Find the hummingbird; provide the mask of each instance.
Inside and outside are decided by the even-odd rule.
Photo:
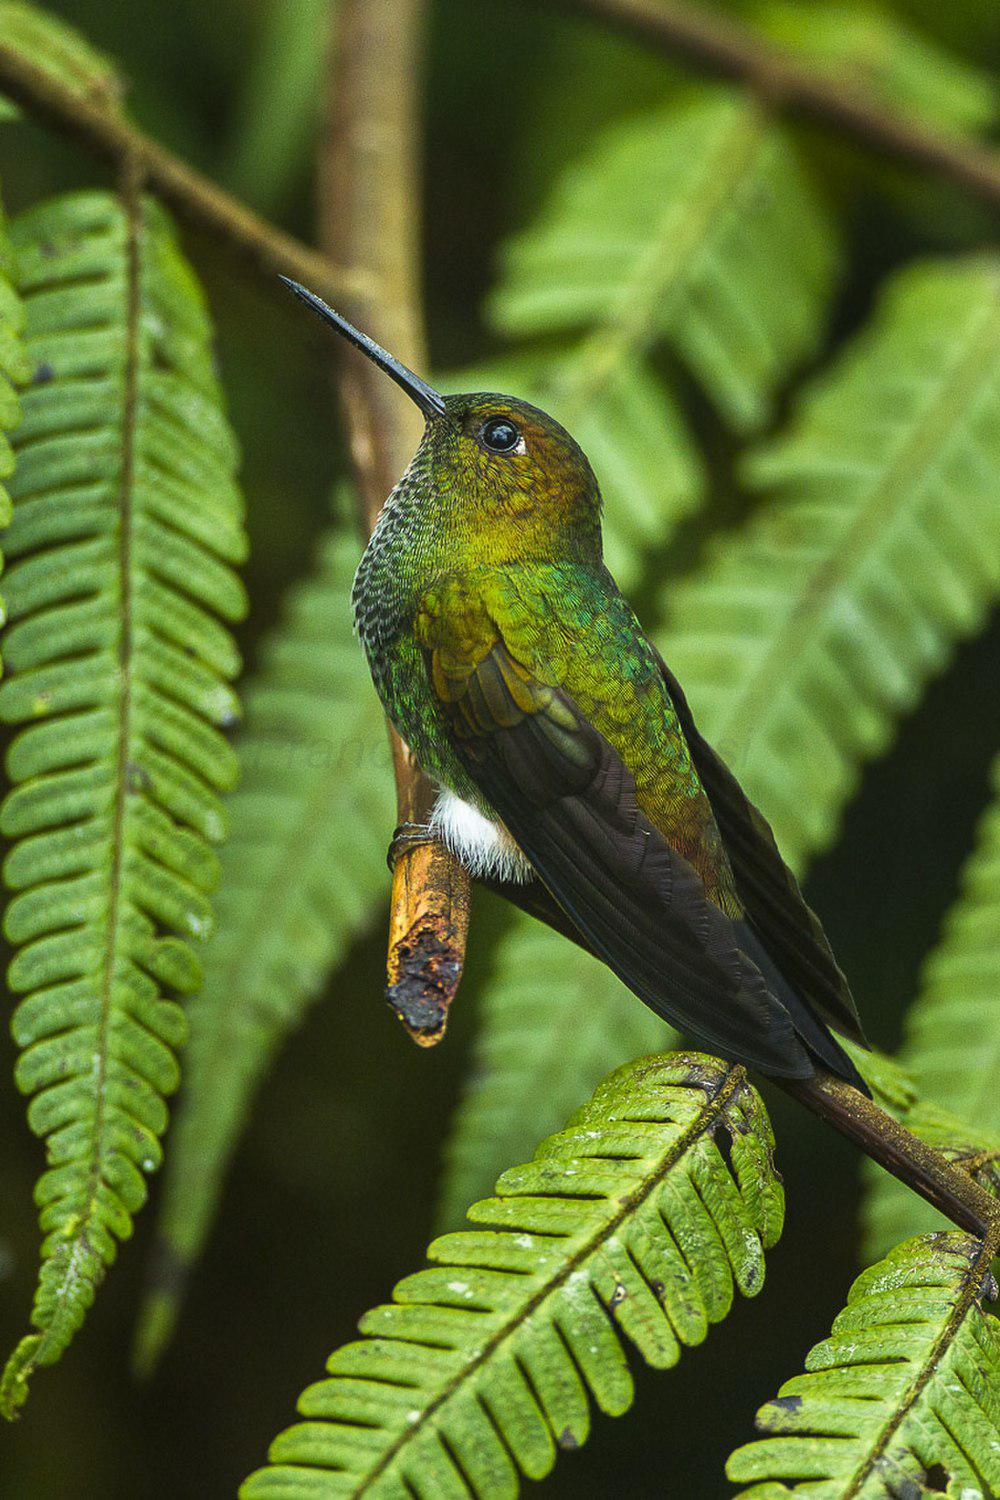
[[[384,504],[357,571],[353,592],[354,619],[377,692],[392,723],[439,789],[428,828],[478,880],[492,886],[596,955],[652,1010],[721,1055],[778,1078],[809,1079],[820,1066],[869,1092],[835,1033],[867,1047],[855,1002],[820,923],[779,852],[771,827],[697,728],[684,693],[603,563],[600,487],[584,451],[556,420],[524,399],[488,392],[444,396],[303,286],[283,277],[290,290],[399,386],[424,414],[424,434],[411,463]]]

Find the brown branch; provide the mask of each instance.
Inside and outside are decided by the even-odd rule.
[[[732,19],[669,0],[546,0],[568,12],[585,15],[606,24],[647,45],[681,58],[705,70],[745,83],[759,93],[769,105],[834,130],[867,149],[947,179],[988,206],[1000,208],[1000,154],[934,131],[915,118],[884,107],[863,91],[826,78]]]
[[[120,172],[129,164],[140,173],[146,185],[190,222],[213,233],[270,276],[280,272],[306,284],[332,299],[377,294],[372,276],[340,266],[267,222],[128,122],[99,95],[82,94],[27,59],[13,47],[0,42],[0,91],[39,121],[70,137]]]
[[[363,270],[380,288],[378,300],[359,312],[347,298],[345,310],[382,344],[418,371],[426,365],[418,281],[420,147],[418,84],[424,0],[342,0],[336,64],[331,68],[329,126],[320,161],[321,240],[333,258]],[[469,878],[438,842],[406,846],[395,859],[388,961],[388,999],[415,1041],[428,1046],[443,1036],[449,1007],[461,977],[468,921]],[[375,366],[355,352],[339,345],[336,351],[364,533],[368,535],[388,494],[406,467],[420,439],[423,424],[417,410]],[[425,823],[435,794],[398,736],[391,731],[399,823]]]
[[[995,1254],[1000,1248],[1000,1202],[955,1161],[917,1137],[885,1110],[842,1080],[822,1071],[807,1080],[780,1080],[781,1087],[945,1215],[952,1223],[984,1240]]]

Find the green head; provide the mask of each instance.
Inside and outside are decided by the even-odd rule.
[[[443,396],[300,284],[282,277],[293,292],[396,382],[419,407],[425,417],[425,431],[410,471],[410,485],[418,485],[425,523],[455,543],[473,548],[478,560],[499,562],[535,559],[600,560],[600,490],[586,455],[567,431],[547,413],[518,398],[490,392]]]

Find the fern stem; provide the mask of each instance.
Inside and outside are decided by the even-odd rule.
[[[1000,1250],[1000,1207],[992,1195],[948,1157],[913,1134],[878,1105],[850,1085],[828,1073],[820,1072],[807,1080],[782,1080],[780,1086],[945,1215],[952,1223],[984,1240],[989,1259]]]
[[[345,0],[337,5],[340,31],[329,82],[329,125],[320,160],[321,239],[333,260],[363,269],[380,288],[378,302],[360,313],[368,332],[416,369],[426,363],[419,289],[419,58],[425,0]],[[388,968],[393,996],[404,997],[407,1015],[434,1014],[440,1022],[420,1035],[424,1045],[441,1038],[449,1006],[461,979],[467,930],[470,883],[466,873],[437,840],[408,845],[394,863]],[[384,501],[413,454],[421,435],[420,416],[370,363],[344,347],[337,347],[338,373],[345,408],[364,535],[371,531]],[[433,798],[432,786],[390,726],[399,823],[425,823]]]
[[[989,207],[1000,207],[1000,158],[995,151],[985,150],[931,130],[901,112],[887,109],[855,86],[844,87],[797,63],[781,48],[765,41],[735,20],[667,0],[554,0],[560,8],[592,17],[642,42],[709,71],[747,84],[775,109],[786,111],[833,130],[867,149],[948,180]]]
[[[42,123],[70,137],[121,171],[130,161],[138,164],[148,188],[190,221],[220,238],[271,279],[279,272],[311,285],[329,297],[377,298],[381,293],[371,273],[338,265],[253,212],[246,204],[217,186],[108,107],[107,101],[75,90],[19,52],[15,46],[0,42],[0,91]]]

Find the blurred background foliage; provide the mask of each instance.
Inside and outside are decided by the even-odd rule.
[[[332,1346],[351,1336],[356,1316],[417,1264],[440,1212],[442,1151],[473,1055],[479,999],[504,950],[509,912],[478,899],[467,973],[446,1044],[430,1054],[414,1050],[381,1004],[384,931],[378,912],[362,923],[308,1018],[282,1049],[236,1155],[219,1215],[173,1342],[151,1386],[129,1378],[129,1347],[155,1213],[146,1212],[70,1356],[38,1382],[24,1420],[0,1435],[0,1488],[16,1500],[148,1499],[231,1494]],[[482,368],[517,335],[517,255],[503,244],[538,219],[555,179],[605,128],[693,95],[690,74],[629,42],[522,0],[436,0],[426,49],[425,292],[434,369]],[[990,793],[990,767],[1000,735],[1000,631],[995,620],[959,652],[907,716],[896,744],[867,768],[844,816],[841,840],[812,864],[807,889],[853,982],[873,1041],[893,1051]],[[825,1332],[859,1263],[856,1155],[783,1097],[767,1089],[789,1198],[788,1229],[771,1258],[768,1287],[671,1378],[638,1369],[638,1405],[627,1422],[599,1421],[585,1455],[564,1459],[547,1484],[552,1495],[726,1495],[721,1457],[749,1435],[752,1412]],[[305,239],[311,239],[320,82],[332,10],[323,0],[175,0],[171,6],[62,0],[47,7],[115,59],[128,83],[128,105],[139,125]],[[184,243],[207,288],[232,421],[241,443],[252,549],[246,576],[252,609],[239,637],[251,669],[288,586],[307,570],[347,462],[322,348],[285,298],[243,274],[214,242],[185,230]],[[995,238],[996,222],[948,185],[916,179],[808,128],[787,131],[844,245],[829,316],[788,365],[814,368],[867,320],[885,276],[916,257],[980,246]],[[1000,15],[993,0],[896,0],[869,31],[870,81],[950,129],[995,138]],[[723,533],[755,504],[735,459],[740,421],[719,421],[710,397],[659,348],[652,355],[655,378],[669,381],[706,469],[701,520],[685,505],[636,589],[640,605],[669,621],[672,584],[704,558],[708,520]],[[13,1344],[35,1279],[36,1227],[31,1195],[41,1153],[24,1126],[23,1101],[9,1083],[0,1093],[0,1343]],[[9,214],[60,190],[105,180],[86,156],[32,124],[0,126],[0,169]],[[755,4],[722,4],[813,59],[836,58],[837,25],[824,42],[821,17],[809,3]],[[785,423],[789,382],[782,372],[755,425],[770,433]],[[909,24],[932,52],[885,44],[886,26]],[[1,1076],[11,1078],[14,1051],[4,1032]],[[647,1019],[634,1002],[637,1041],[649,1046]],[[468,1195],[451,1177],[450,1213]],[[385,753],[377,726],[363,752]],[[591,1060],[595,1081],[610,1058]]]

